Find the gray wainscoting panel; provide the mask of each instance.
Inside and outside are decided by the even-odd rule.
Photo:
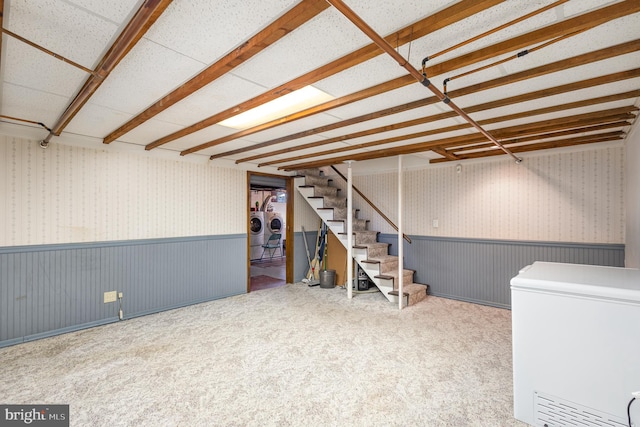
[[[624,245],[608,244],[585,244],[545,242],[509,241],[411,236],[412,244],[404,243],[404,268],[416,270],[414,280],[418,283],[429,284],[432,295],[506,308],[511,307],[510,280],[517,275],[520,269],[537,261],[585,264],[624,267]],[[391,244],[390,253],[397,256],[397,235],[389,234],[380,234],[378,240]]]
[[[115,291],[123,293],[122,305],[125,319],[133,317],[238,294],[246,293],[247,280],[246,271],[247,235],[235,235],[141,240],[137,241],[0,248],[0,347],[60,333],[111,322],[118,320],[119,302],[103,303],[104,292]]]
[[[295,250],[294,261],[294,278],[295,282],[300,282],[305,276],[308,271],[309,267],[307,256],[305,253],[304,237],[302,232],[297,232],[293,234],[295,239],[294,246]],[[309,250],[309,255],[312,261],[313,259],[317,235],[317,231],[310,232],[305,230],[306,237]]]

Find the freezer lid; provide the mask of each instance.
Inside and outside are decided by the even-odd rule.
[[[640,270],[625,268],[588,265],[544,262],[534,262],[533,264],[522,269],[519,274],[511,279],[511,289],[548,292],[567,294],[578,296],[606,298],[636,303],[640,303]]]

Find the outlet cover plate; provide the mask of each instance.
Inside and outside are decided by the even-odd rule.
[[[104,295],[104,303],[107,304],[105,303],[115,302],[117,299],[117,291],[112,291],[110,292],[105,292]]]

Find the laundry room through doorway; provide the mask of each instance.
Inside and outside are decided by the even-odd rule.
[[[287,282],[287,226],[287,207],[289,195],[287,191],[287,178],[254,174],[250,172],[249,179],[249,282],[248,292],[284,286]]]

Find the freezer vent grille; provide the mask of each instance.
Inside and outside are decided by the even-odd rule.
[[[626,421],[606,413],[571,402],[549,395],[536,392],[534,406],[536,426],[557,427],[579,426],[582,427],[627,427]]]

